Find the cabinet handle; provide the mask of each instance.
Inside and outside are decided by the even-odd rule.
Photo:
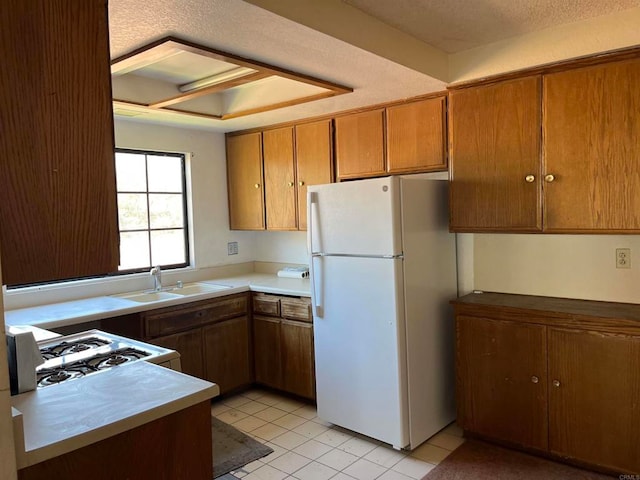
[[[554,387],[559,387],[560,385],[560,381],[558,380],[553,380],[553,382],[552,383]]]
[[[304,181],[299,181],[298,184],[300,186],[304,186]]]
[[[254,188],[256,189],[260,188],[260,184],[259,183],[255,183],[257,184],[254,184]]]
[[[537,384],[539,382],[539,378],[535,375],[531,377],[531,379],[532,383]]]
[[[288,187],[292,187],[294,186],[294,182],[288,182],[287,185]]]
[[[552,182],[555,180],[555,176],[552,174],[547,174],[544,178],[547,183],[551,183]]]
[[[535,176],[530,174],[525,177],[525,181],[528,183],[533,183],[535,180]]]

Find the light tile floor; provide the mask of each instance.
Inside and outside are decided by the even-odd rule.
[[[398,451],[383,443],[330,424],[318,418],[314,407],[271,392],[256,389],[213,403],[212,414],[272,448],[274,452],[231,473],[242,480],[282,480],[287,479],[310,480],[417,480],[423,477],[450,453],[464,442],[461,431],[455,424],[451,424],[411,452]]]

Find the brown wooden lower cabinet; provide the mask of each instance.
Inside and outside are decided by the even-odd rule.
[[[549,409],[550,417],[549,448],[552,453],[590,463],[594,463],[627,472],[640,473],[640,336],[631,336],[587,330],[548,328],[549,348]]]
[[[242,293],[146,311],[135,316],[117,317],[101,321],[100,328],[109,332],[127,336],[178,351],[181,356],[181,366],[184,373],[215,382],[223,394],[252,383],[252,358],[249,319],[249,293]]]
[[[546,450],[548,442],[546,352],[546,327],[460,315],[456,319],[458,327],[458,376],[459,380],[458,415],[460,425],[463,429],[485,435],[495,437],[526,447]]]
[[[152,310],[138,314],[101,320],[100,328],[106,331],[131,337],[180,352],[183,372],[218,384],[221,395],[251,385],[254,381],[259,384],[284,391],[304,398],[315,399],[315,372],[313,330],[310,302],[308,298],[256,293],[251,297],[245,293]],[[253,298],[253,317],[249,316],[249,298]]]
[[[313,326],[310,324],[282,319],[281,325],[282,383],[282,389],[300,396],[308,398],[315,398],[315,375],[313,341]]]
[[[619,475],[640,473],[640,330],[640,305],[488,293],[467,295],[453,302],[456,316],[457,342],[457,383],[458,423],[469,433],[542,453],[548,456]]]
[[[205,401],[175,413],[90,445],[36,464],[18,471],[18,480],[46,480],[50,479],[83,480],[90,478],[94,480],[134,479],[139,480],[212,480],[213,474],[210,401]]]
[[[251,358],[249,336],[249,320],[247,316],[242,316],[210,325],[203,328],[204,355],[205,361],[206,379],[219,385],[222,394],[252,383],[251,368]]]
[[[297,298],[266,294],[253,294],[253,310],[254,368],[257,383],[310,399],[315,399],[315,372],[312,317],[308,298]]]
[[[255,380],[259,383],[274,388],[282,388],[282,368],[281,345],[280,339],[281,335],[280,319],[257,315],[254,315],[253,320],[254,356],[255,374]]]
[[[178,351],[180,355],[181,368],[183,373],[201,378],[205,378],[205,373],[203,360],[202,337],[201,328],[170,335],[151,339],[149,342],[156,345]]]

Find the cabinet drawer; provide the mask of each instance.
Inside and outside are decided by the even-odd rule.
[[[247,314],[248,307],[247,294],[241,294],[207,301],[199,302],[143,313],[145,326],[146,336],[151,337],[161,336],[198,327],[202,325]]]
[[[211,320],[216,321],[228,319],[247,314],[248,312],[248,294],[241,294],[239,295],[226,297],[218,301],[210,307]]]
[[[281,308],[281,317],[286,318],[293,319],[311,323],[312,322],[311,303],[309,298],[283,298],[280,300]]]
[[[279,297],[272,296],[260,294],[253,295],[253,313],[280,317],[280,301]]]

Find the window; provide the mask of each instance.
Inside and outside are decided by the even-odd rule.
[[[159,265],[165,268],[175,268],[188,266],[188,239],[186,199],[185,158],[183,154],[115,149],[117,194],[120,240],[120,261],[119,270],[129,272],[150,270],[151,266]]]

